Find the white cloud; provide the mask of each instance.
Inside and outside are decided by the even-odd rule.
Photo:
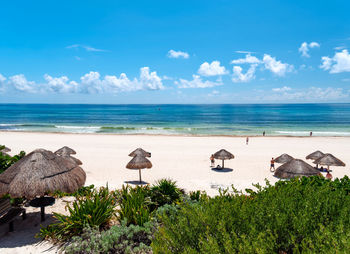
[[[286,92],[291,90],[291,88],[286,86],[284,86],[280,88],[273,88],[272,91],[277,92]]]
[[[193,75],[193,80],[189,81],[190,80],[180,79],[177,81],[173,82],[180,88],[204,88],[213,87],[217,86],[222,85],[222,81],[220,80],[215,81],[217,82],[209,81],[210,80],[203,81],[199,75]]]
[[[35,93],[39,92],[46,93],[114,93],[126,91],[151,90],[159,90],[164,89],[162,78],[159,77],[156,72],[150,72],[149,67],[140,68],[140,77],[130,80],[125,73],[121,73],[119,77],[112,75],[107,75],[101,79],[100,73],[92,71],[82,76],[79,83],[75,81],[70,81],[67,76],[53,77],[47,74],[44,75],[45,83],[37,83],[33,81],[28,81],[23,74],[16,75],[9,78],[8,85],[19,91]],[[0,73],[0,82],[4,83],[6,79]]]
[[[75,44],[73,45],[68,46],[65,48],[70,49],[74,48],[78,49],[79,48],[87,50],[85,51],[94,52],[107,52],[107,50],[100,49],[89,46],[79,44]]]
[[[211,76],[224,75],[228,73],[225,68],[224,66],[221,66],[219,61],[214,61],[211,63],[205,62],[202,64],[200,66],[198,73],[203,76]]]
[[[170,58],[182,58],[187,59],[189,58],[189,54],[186,52],[180,51],[176,51],[171,49],[170,51],[169,49],[167,56]]]
[[[346,49],[346,46],[338,46],[333,48],[335,49],[333,50],[338,50],[336,51]]]
[[[43,76],[47,83],[47,88],[54,92],[61,93],[72,93],[77,92],[78,87],[78,83],[74,81],[69,81],[68,77],[64,76],[60,77],[51,77],[50,75],[46,74]]]
[[[6,80],[6,76],[5,78],[1,73],[0,76],[0,83],[2,83]]]
[[[248,51],[243,51],[237,50],[239,51],[235,51],[236,53],[245,54],[251,54],[256,52]]]
[[[232,81],[236,83],[241,82],[248,82],[254,79],[255,77],[256,64],[252,64],[245,74],[243,73],[243,69],[239,66],[233,66],[233,70]]]
[[[290,65],[286,63],[282,63],[281,61],[277,61],[275,57],[271,57],[270,55],[266,54],[264,54],[263,61],[265,68],[273,73],[278,76],[284,76],[287,72],[291,72],[293,69],[293,65]]]
[[[350,56],[349,51],[345,49],[340,52],[336,52],[334,56],[331,58],[327,56],[324,56],[321,58],[322,62],[320,68],[325,70],[329,70],[329,72],[333,74],[333,73],[350,72]]]
[[[315,42],[307,43],[308,42],[303,42],[298,50],[304,58],[305,57],[310,57],[309,53],[308,53],[310,49],[311,48],[320,47],[319,43]]]
[[[242,58],[234,60],[231,61],[231,64],[246,64],[244,63],[253,64],[258,64],[262,62],[257,58],[258,57],[253,56],[249,53],[244,57],[246,58]]]
[[[35,82],[33,81],[28,81],[23,74],[18,74],[20,75],[15,75],[9,78],[9,83],[17,90],[25,92],[29,92],[31,93],[36,92],[36,88],[39,88],[35,86]]]

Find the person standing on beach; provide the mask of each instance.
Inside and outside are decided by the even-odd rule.
[[[211,163],[211,167],[215,167],[215,159],[213,153],[210,158]]]
[[[263,136],[265,136],[265,131],[263,131]]]
[[[270,164],[270,171],[273,172],[275,171],[275,169],[274,162],[275,164],[274,158],[272,158]],[[273,171],[272,169],[273,167]]]
[[[249,137],[246,137],[246,145],[248,145],[249,141]]]
[[[311,137],[313,133],[312,132],[311,130],[310,132],[310,137]]]

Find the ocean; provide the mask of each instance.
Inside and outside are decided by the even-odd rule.
[[[266,135],[273,136],[287,135],[294,136],[308,136],[311,130],[314,136],[350,136],[350,104],[280,104],[204,105],[104,105],[28,104],[0,104],[0,131],[58,132],[67,133],[99,133],[122,134],[152,134],[181,135],[227,135],[246,136],[261,135],[265,131]]]

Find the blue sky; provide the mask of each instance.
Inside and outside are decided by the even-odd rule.
[[[64,1],[5,1],[2,5],[0,19],[0,102],[33,103],[225,103],[350,102],[350,16],[348,12],[350,5],[348,1],[236,1],[222,0],[208,1]]]

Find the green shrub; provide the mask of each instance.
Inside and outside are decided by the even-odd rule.
[[[151,199],[153,203],[153,205],[151,209],[153,210],[166,204],[171,204],[175,203],[180,200],[181,194],[182,194],[179,188],[177,187],[176,182],[169,179],[162,179],[158,181],[157,180],[156,184],[151,187],[150,192]]]
[[[185,202],[181,203],[176,213],[163,213],[160,217],[161,225],[155,236],[152,246],[154,253],[301,253],[345,253],[350,251],[350,181],[348,177],[331,181],[318,176],[307,178],[293,179],[289,181],[279,181],[274,187],[268,183],[266,187],[255,185],[257,191],[247,190],[250,195],[235,192],[231,193],[226,191],[215,197],[201,196],[198,203]]]
[[[25,152],[23,151],[22,150],[19,154],[12,156],[5,154],[4,154],[0,152],[0,174],[3,172],[13,164],[25,156]],[[6,146],[1,146],[0,144],[0,150],[4,148]]]
[[[151,213],[150,208],[151,200],[149,196],[150,195],[150,191],[149,187],[138,186],[132,189],[130,186],[123,186],[119,193],[119,200],[118,198],[120,209],[119,207],[118,214],[119,214],[118,218],[120,222],[125,220],[128,225],[132,224],[142,226],[147,222],[151,220]]]
[[[145,223],[143,227],[133,225],[127,226],[126,220],[119,225],[112,226],[109,230],[100,232],[97,228],[85,228],[82,235],[74,237],[69,245],[65,249],[67,254],[87,254],[94,253],[92,254],[103,253],[152,253],[149,245],[151,244],[152,236],[155,230],[155,225],[149,222]]]
[[[52,224],[40,230],[39,237],[56,241],[64,241],[76,235],[80,235],[85,227],[89,226],[90,227],[106,228],[115,215],[115,209],[116,201],[114,195],[109,191],[108,187],[102,187],[98,190],[94,189],[88,196],[77,196],[77,200],[73,202],[71,206],[67,206],[70,215],[65,215],[54,213],[54,217],[58,220],[58,223]]]
[[[61,198],[67,196],[82,197],[91,195],[95,187],[93,184],[92,185],[86,186],[84,186],[80,188],[75,192],[73,193],[68,193],[57,190],[57,191],[50,193],[50,196],[52,196],[56,198]]]

